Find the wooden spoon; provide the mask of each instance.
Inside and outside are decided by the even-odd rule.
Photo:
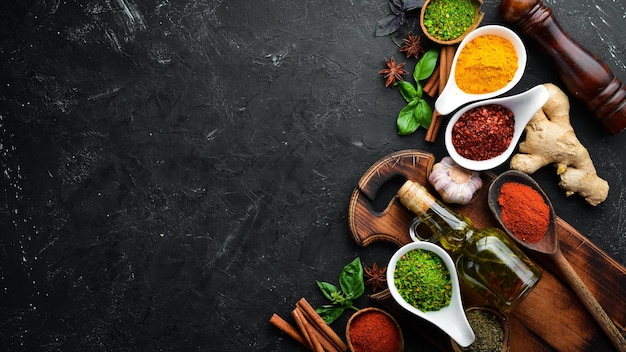
[[[545,193],[535,181],[525,173],[514,170],[510,170],[503,173],[494,180],[489,189],[488,198],[489,207],[502,227],[518,245],[550,258],[560,270],[564,278],[602,329],[607,335],[618,351],[626,351],[626,341],[612,321],[564,256],[559,247],[556,217],[553,206]],[[541,195],[550,209],[550,220],[548,228],[544,236],[539,242],[531,243],[518,239],[503,223],[501,215],[501,208],[497,201],[502,185],[507,182],[517,182],[531,187]]]

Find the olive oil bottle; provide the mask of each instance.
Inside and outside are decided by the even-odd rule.
[[[504,232],[496,228],[477,229],[472,224],[471,220],[464,216],[453,212],[442,203],[438,201],[421,185],[408,180],[397,193],[402,204],[417,215],[420,221],[429,227],[443,248],[452,252],[459,277],[470,287],[503,312],[511,312],[537,284],[543,274],[526,255],[512,242]]]

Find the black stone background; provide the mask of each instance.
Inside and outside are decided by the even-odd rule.
[[[441,135],[434,144],[425,142],[423,128],[411,136],[397,136],[395,116],[405,103],[396,89],[386,88],[379,73],[385,57],[395,56],[412,70],[415,61],[403,59],[390,37],[374,37],[375,23],[390,11],[385,0],[294,1],[276,0],[82,0],[3,1],[0,7],[0,159],[2,166],[0,217],[0,349],[6,351],[289,351],[302,349],[267,322],[274,311],[287,318],[298,299],[305,297],[315,305],[325,304],[314,280],[336,282],[341,268],[357,256],[366,264],[385,264],[395,247],[384,243],[361,249],[354,243],[347,225],[348,200],[362,173],[379,158],[400,149],[415,148],[434,153],[438,160],[445,155]],[[578,101],[572,101],[572,122],[581,142],[588,148],[599,173],[612,186],[608,200],[594,209],[577,196],[566,199],[550,166],[533,175],[550,196],[558,214],[623,265],[626,261],[625,134],[609,137]],[[626,79],[625,3],[612,0],[548,0],[560,23],[575,39],[603,59],[619,78]],[[529,63],[521,83],[509,95],[545,82],[560,83],[551,62],[529,45]],[[485,0],[483,24],[500,23],[496,1]],[[433,349],[404,326],[408,351]],[[341,336],[349,314],[345,314],[332,326]],[[356,305],[369,307],[368,290]]]

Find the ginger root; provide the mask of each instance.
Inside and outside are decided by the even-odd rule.
[[[559,186],[565,190],[567,196],[577,193],[581,196],[590,204],[595,206],[604,201],[608,195],[609,186],[607,182],[598,176],[588,151],[579,141],[570,123],[569,111],[570,107],[569,100],[565,93],[552,83],[544,84],[549,93],[549,98],[543,106],[533,117],[525,129],[526,133],[525,140],[518,145],[520,153],[513,156],[509,168],[521,171],[527,174],[532,174],[540,168],[551,163],[556,164],[556,172],[560,177]]]

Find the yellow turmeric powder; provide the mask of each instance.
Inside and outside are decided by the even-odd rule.
[[[493,35],[485,35],[477,37],[472,40],[464,47],[460,53],[456,64],[455,75],[455,80],[459,88],[463,91],[470,94],[480,94],[493,92],[503,87],[511,81],[516,72],[518,59],[516,51],[512,43],[508,40],[499,36]]]

